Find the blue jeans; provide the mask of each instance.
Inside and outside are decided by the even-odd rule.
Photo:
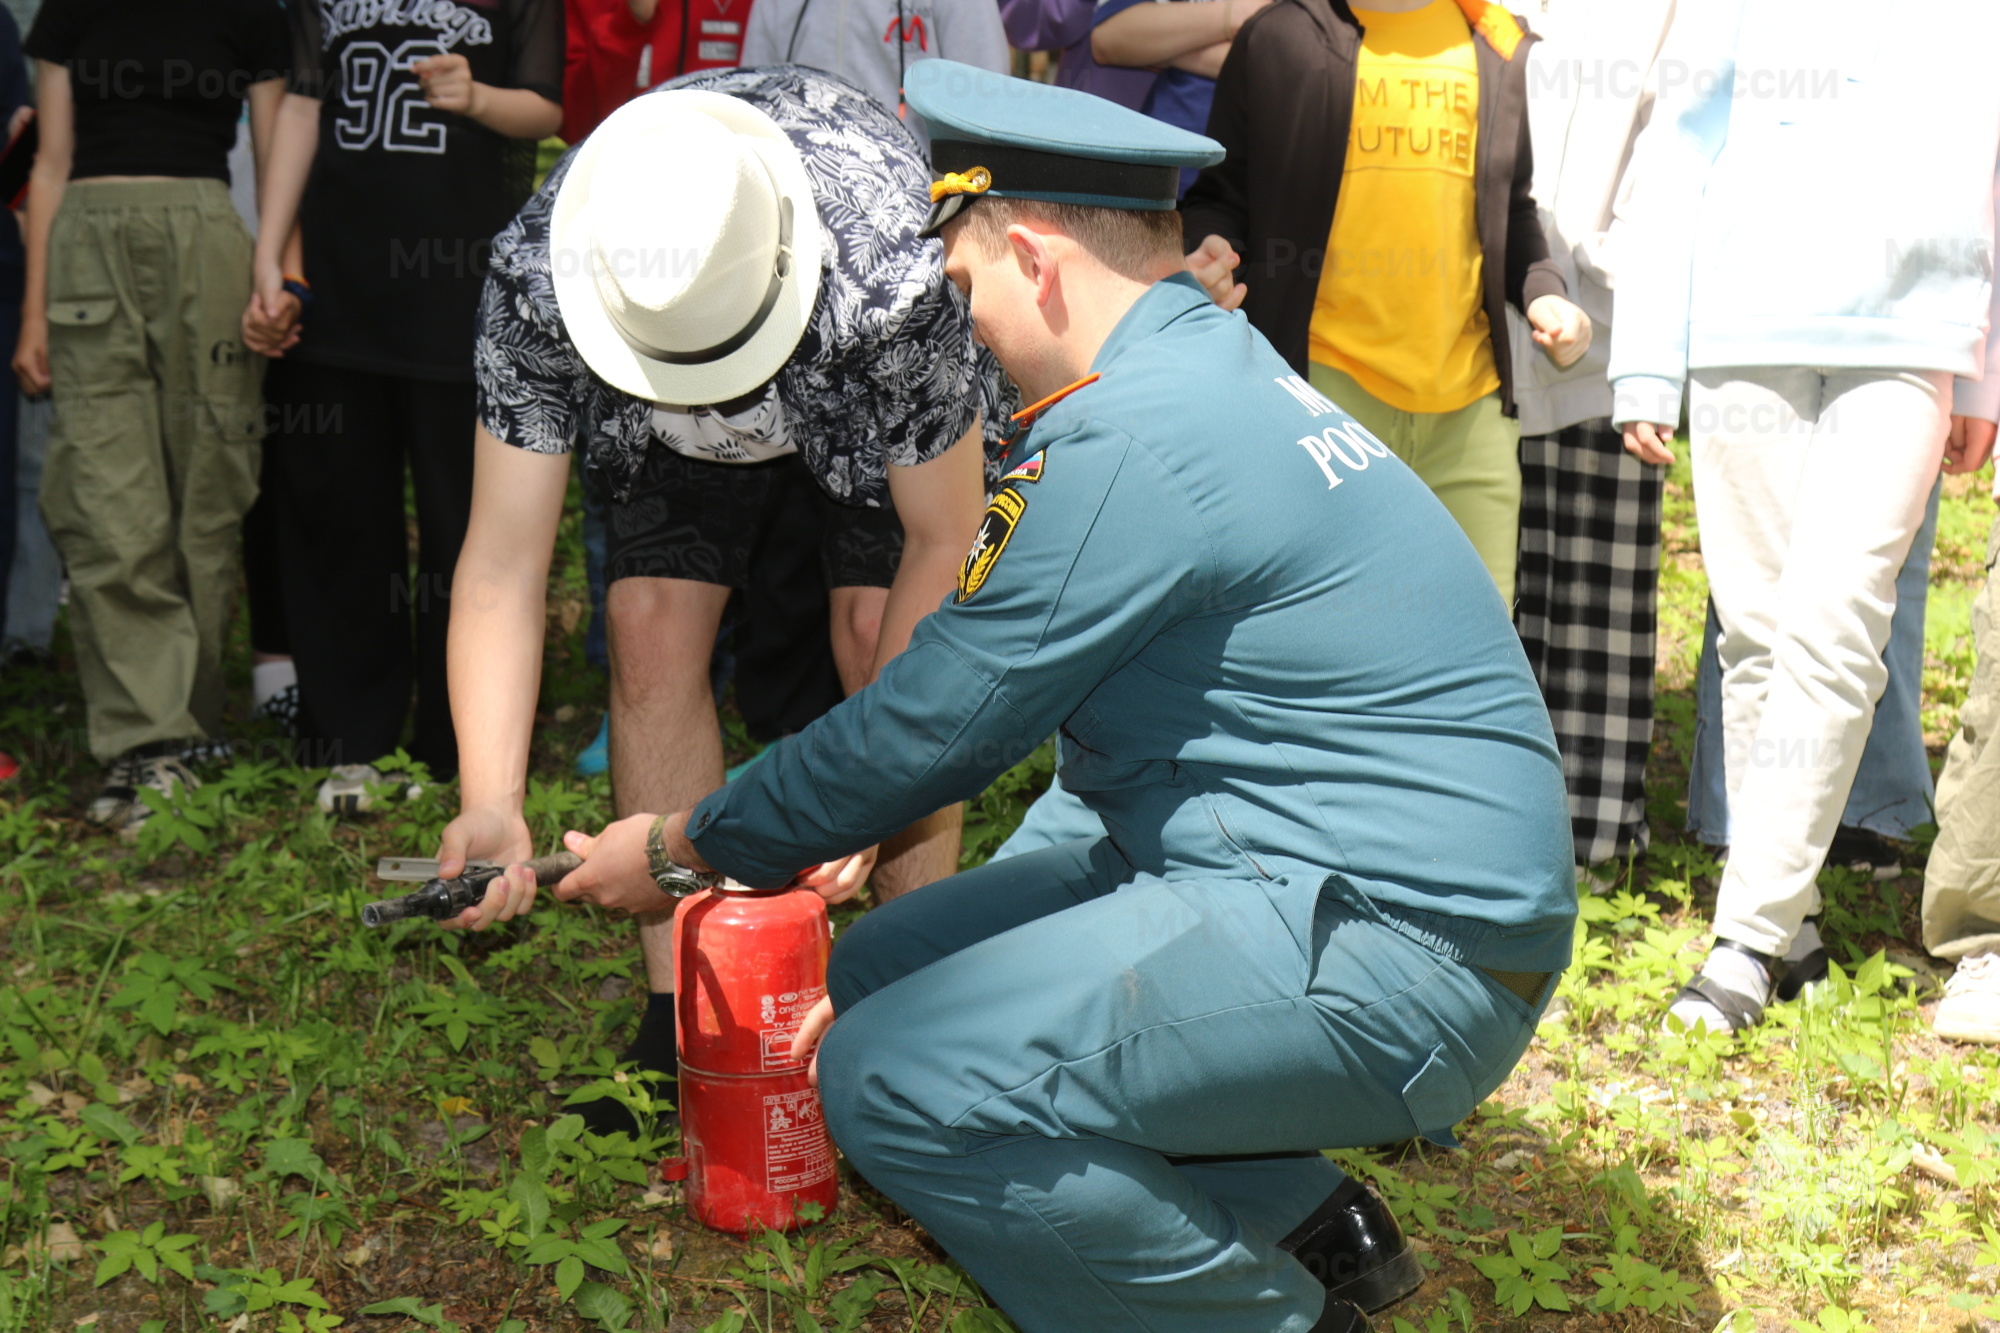
[[[1919,714],[1929,567],[1937,529],[1941,484],[1932,491],[1923,525],[1917,533],[1896,582],[1897,598],[1884,658],[1888,676],[1840,823],[1900,839],[1933,816],[1934,787]],[[1698,669],[1696,731],[1689,781],[1687,826],[1705,845],[1728,846],[1730,834],[1723,740],[1720,667],[1717,652],[1718,618],[1710,605]]]
[[[819,1057],[827,1125],[851,1163],[949,1250],[1025,1333],[1307,1333],[1322,1314],[1326,1294],[1317,1280],[1275,1244],[1342,1183],[1342,1173],[1316,1151],[1425,1136],[1441,1143],[1518,1062],[1540,1012],[1470,965],[1492,926],[1409,911],[1392,918],[1338,879],[1314,872],[1262,881],[1139,877],[1104,837],[1067,842],[979,867],[879,907],[843,932],[830,961],[829,988],[838,1016]],[[1312,904],[1310,939],[1287,927],[1301,901]]]

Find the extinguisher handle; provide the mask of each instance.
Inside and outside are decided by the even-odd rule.
[[[583,864],[583,859],[574,853],[564,850],[525,862],[525,866],[535,874],[538,885],[551,886]]]

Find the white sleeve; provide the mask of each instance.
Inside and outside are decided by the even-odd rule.
[[[1711,169],[1727,137],[1735,85],[1735,48],[1740,15],[1739,4],[1679,5],[1656,67],[1659,89],[1649,123],[1633,151],[1631,184],[1651,204],[1634,216],[1617,260],[1618,303],[1613,328],[1609,372],[1614,391],[1613,422],[1676,422],[1687,372],[1688,332],[1697,214]]]
[[[1989,271],[1989,306],[1982,362],[1983,378],[1957,377],[1954,384],[1953,414],[1976,417],[2000,423],[2000,359],[2000,338],[1996,338],[1996,330],[2000,330],[2000,273]],[[2000,268],[2000,163],[1996,163],[1993,204],[1996,227],[1993,253],[1995,260],[1994,268]]]

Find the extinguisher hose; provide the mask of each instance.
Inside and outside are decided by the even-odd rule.
[[[362,911],[363,925],[370,927],[380,927],[396,921],[421,918],[448,920],[483,901],[489,883],[505,871],[503,867],[489,866],[467,871],[458,877],[433,879],[412,894],[367,904]],[[561,851],[524,863],[535,875],[538,884],[554,884],[582,864],[582,859],[572,852]]]

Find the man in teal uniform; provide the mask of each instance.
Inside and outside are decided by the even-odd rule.
[[[1550,725],[1502,601],[1470,544],[1423,483],[1181,269],[1175,172],[1217,159],[1215,144],[1079,93],[1006,79],[940,60],[911,67],[908,104],[928,121],[947,270],[969,294],[976,329],[1030,399],[1053,398],[1018,440],[956,591],[875,681],[685,814],[628,820],[569,844],[589,857],[557,894],[648,911],[693,868],[774,887],[970,795],[1056,732],[1064,782],[1105,831],[989,864],[880,907],[845,932],[833,954],[818,1070],[829,1128],[851,1163],[943,1243],[1026,1333],[1344,1333],[1369,1327],[1362,1311],[1411,1289],[1415,1257],[1375,1254],[1350,1223],[1358,1189],[1316,1150],[1425,1136],[1439,1142],[1513,1069],[1570,951],[1575,904],[1564,787]]]

